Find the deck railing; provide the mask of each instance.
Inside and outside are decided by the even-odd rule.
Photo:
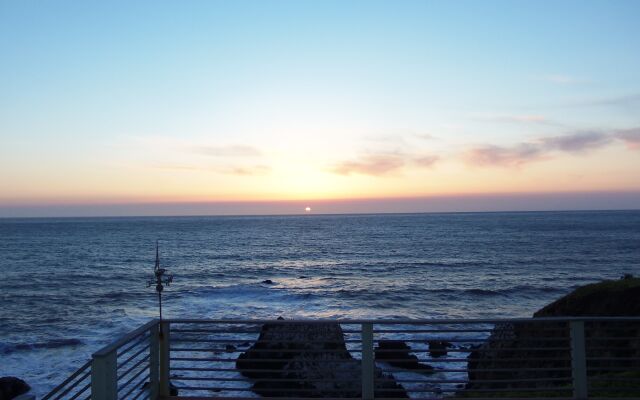
[[[43,400],[143,400],[169,397],[175,389],[180,395],[214,398],[278,397],[313,398],[418,398],[423,399],[448,398],[573,399],[640,398],[640,318],[535,318],[531,319],[419,320],[199,320],[174,319],[161,322],[151,321],[114,343],[96,352],[91,360],[46,396]],[[263,332],[266,325],[272,334]]]

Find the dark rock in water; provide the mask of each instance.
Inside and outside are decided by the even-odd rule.
[[[176,387],[170,380],[169,385],[170,396],[178,396],[178,387]],[[141,390],[146,390],[149,388],[150,384],[150,382],[145,382]]]
[[[225,351],[228,352],[235,352],[237,349],[234,345],[228,344],[226,345],[225,346]]]
[[[447,349],[453,347],[453,346],[450,342],[438,340],[428,340],[429,354],[435,358],[445,356],[447,355]]]
[[[178,388],[179,387],[175,386],[172,382],[169,382],[169,388],[170,396],[178,396],[179,393]]]
[[[16,377],[0,377],[0,400],[10,400],[18,396],[28,392],[31,388],[26,382]]]
[[[468,359],[468,379],[467,390],[488,389],[506,389],[546,387],[556,384],[561,387],[567,383],[550,381],[545,379],[571,378],[571,358],[569,348],[570,335],[568,324],[560,322],[523,322],[500,324],[496,325],[487,341],[470,353]],[[627,278],[616,281],[606,281],[581,287],[536,312],[533,317],[588,316],[640,316],[640,278]],[[588,358],[599,358],[598,367],[604,369],[633,370],[640,369],[640,324],[631,322],[588,322],[586,332]],[[601,372],[588,370],[590,376]],[[568,350],[557,350],[561,346]],[[499,382],[504,379],[511,382]],[[480,381],[494,381],[489,383]]]
[[[236,359],[236,366],[243,375],[255,381],[252,390],[259,395],[267,397],[305,397],[360,398],[362,394],[361,389],[362,370],[360,361],[353,358],[346,348],[343,333],[339,323],[307,323],[268,323],[262,327],[258,341]],[[375,368],[375,397],[409,398],[403,387],[397,384],[391,375],[383,373],[379,368]]]
[[[274,284],[274,282],[272,280],[268,279],[265,280],[261,282],[264,284]]]
[[[410,353],[411,349],[405,342],[396,340],[380,340],[375,350],[375,359],[400,368],[423,372],[433,372],[434,368],[429,365],[419,363],[417,357]]]

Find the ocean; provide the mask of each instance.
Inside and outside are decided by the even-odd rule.
[[[165,317],[227,318],[448,318],[525,317],[576,287],[604,279],[616,279],[626,273],[640,275],[640,211],[594,212],[543,212],[204,217],[0,219],[0,376],[18,376],[30,383],[38,396],[47,392],[90,357],[92,352],[158,314],[154,289],[147,287],[154,265],[156,239],[160,244],[161,265],[175,275],[174,282],[164,293],[164,313]]]

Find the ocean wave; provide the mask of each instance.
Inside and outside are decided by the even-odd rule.
[[[7,355],[19,351],[28,351],[40,349],[51,349],[76,346],[84,344],[81,340],[73,338],[67,339],[54,339],[44,342],[27,343],[9,344],[0,344],[0,354]]]

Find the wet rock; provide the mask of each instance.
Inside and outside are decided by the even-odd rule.
[[[429,340],[428,343],[429,353],[431,357],[436,358],[448,355],[447,354],[447,349],[453,347],[453,346],[450,342],[438,340]]]
[[[362,398],[361,383],[362,373],[361,362],[353,358],[346,348],[343,332],[339,324],[333,323],[293,323],[271,323],[263,326],[257,343],[240,355],[236,361],[236,366],[243,375],[254,380],[253,391],[261,396],[270,397],[303,397]],[[376,379],[375,397],[408,398],[405,390],[388,374],[384,374],[379,368],[375,368],[374,375]]]
[[[263,284],[267,284],[271,285],[275,283],[272,280],[268,279],[262,281]]]
[[[27,393],[31,388],[26,382],[16,377],[0,377],[0,400],[9,400],[13,399],[18,396]]]
[[[178,388],[179,387],[175,386],[170,380],[169,385],[170,396],[178,396]],[[150,384],[150,382],[144,382],[146,383],[142,386],[142,390],[146,390],[149,388]],[[179,378],[179,377],[174,375],[172,378]]]
[[[392,340],[380,340],[375,350],[375,357],[376,361],[381,361],[400,368],[429,373],[433,372],[434,368],[429,365],[419,363],[417,357],[410,353],[411,349],[404,341]]]
[[[570,335],[567,325],[561,322],[535,322],[535,318],[574,316],[640,316],[640,279],[630,277],[614,281],[606,281],[584,286],[542,308],[534,314],[534,322],[528,322],[496,324],[489,338],[484,343],[469,354],[468,361],[468,379],[467,390],[486,389],[511,389],[529,387],[547,387],[556,384],[552,379],[565,378],[569,380],[571,364],[569,349],[561,351],[554,348],[560,345],[568,347]],[[585,333],[588,344],[598,338],[603,338],[596,341],[597,346],[586,348],[590,357],[603,359],[598,363],[598,368],[603,368],[635,370],[640,368],[640,328],[637,323],[623,322],[618,323],[604,322],[590,322]],[[588,371],[590,375],[598,374],[598,371]],[[526,382],[534,378],[538,382]],[[565,385],[560,381],[559,386]]]

